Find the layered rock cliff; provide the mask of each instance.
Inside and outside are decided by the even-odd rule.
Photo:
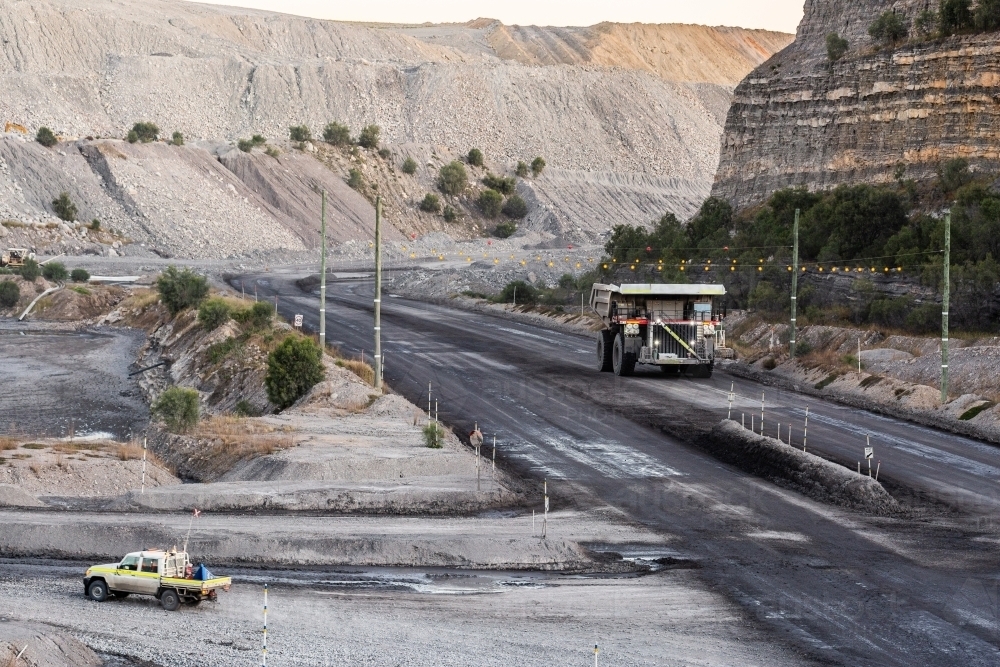
[[[905,168],[905,178],[933,178],[941,162],[956,157],[968,158],[974,169],[1000,169],[1000,44],[995,33],[955,36],[943,39],[918,39],[912,26],[919,11],[938,4],[917,0],[890,2],[874,0],[808,0],[794,43],[756,68],[737,86],[723,133],[720,161],[712,193],[741,207],[757,204],[778,188],[802,185],[818,190],[842,183],[879,183],[894,180],[899,164]],[[878,48],[867,34],[868,26],[881,12],[891,9],[904,15],[911,28],[911,40],[894,48]],[[830,64],[824,38],[833,31],[848,39],[851,48],[843,58]]]

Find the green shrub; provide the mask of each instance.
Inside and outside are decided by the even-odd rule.
[[[184,146],[184,137],[182,133],[178,131],[174,131],[172,135],[171,143],[176,146]]]
[[[507,284],[499,296],[499,300],[505,303],[510,303],[516,301],[516,303],[528,304],[535,303],[538,298],[538,291],[532,285],[521,280],[517,280]]]
[[[402,164],[401,168],[404,173],[410,175],[414,175],[417,169],[417,164],[415,160],[411,157],[407,157]]]
[[[425,212],[436,213],[441,210],[441,205],[440,198],[436,195],[432,193],[427,193],[420,204],[420,209]]]
[[[525,217],[529,211],[526,203],[523,198],[516,194],[514,194],[503,204],[502,212],[510,218],[520,219]]]
[[[70,277],[73,282],[80,283],[86,282],[90,279],[90,275],[88,271],[82,268],[75,268],[70,272]]]
[[[335,122],[331,122],[324,128],[323,135],[324,140],[332,145],[341,146],[346,145],[350,143],[350,131],[348,126]]]
[[[482,167],[484,163],[484,157],[482,151],[477,148],[474,148],[469,151],[467,157],[468,164],[479,167]]]
[[[382,159],[386,159],[390,158],[391,154],[391,151],[387,148],[382,148],[378,150],[378,154]]]
[[[52,205],[57,217],[65,221],[70,222],[75,221],[78,212],[75,204],[71,201],[67,192],[62,192],[57,198],[52,201]]]
[[[444,430],[438,422],[431,422],[424,426],[422,430],[426,447],[430,448],[439,449],[443,447],[444,434]]]
[[[47,127],[43,126],[38,129],[36,136],[36,141],[47,148],[51,148],[57,144],[57,139],[52,130]]]
[[[151,409],[152,413],[166,424],[168,430],[175,433],[185,433],[198,423],[200,416],[199,396],[198,392],[192,389],[173,386],[167,389],[158,397]]]
[[[379,126],[372,124],[363,128],[358,137],[358,145],[367,149],[373,149],[378,147],[380,138],[380,130]]]
[[[250,153],[253,147],[253,143],[249,140],[241,139],[237,143],[238,149],[243,152]]]
[[[59,262],[51,261],[42,266],[42,275],[46,280],[55,281],[63,281],[67,279],[69,274],[64,264]]]
[[[463,164],[456,160],[446,165],[442,166],[439,172],[438,185],[439,189],[446,194],[453,195],[460,195],[466,188],[468,183],[466,170]]]
[[[131,129],[126,136],[126,140],[130,143],[135,144],[139,139],[138,133]]]
[[[143,143],[149,143],[157,140],[159,133],[159,129],[156,124],[149,122],[139,122],[134,125],[131,132],[135,133],[137,139]]]
[[[364,186],[364,182],[362,174],[359,169],[353,168],[349,170],[349,175],[347,183],[352,189],[359,190]]]
[[[10,280],[0,281],[0,306],[7,308],[15,306],[20,298],[19,286],[14,282]]]
[[[888,10],[879,15],[879,17],[869,25],[868,32],[874,41],[884,44],[893,45],[906,37],[908,33],[908,29],[902,16],[894,11]]]
[[[233,408],[233,414],[243,417],[255,417],[260,416],[260,412],[246,400],[239,400]]]
[[[265,154],[273,158],[277,159],[281,152],[276,148],[269,145],[265,150]]]
[[[938,170],[938,175],[942,189],[946,192],[953,192],[972,181],[972,175],[969,169],[969,161],[963,158],[954,158],[944,163]]]
[[[504,195],[512,195],[516,190],[516,180],[512,177],[499,177],[489,173],[482,179],[482,183],[489,188],[497,191]]]
[[[477,204],[485,216],[490,219],[495,218],[499,215],[503,204],[503,196],[497,191],[491,189],[487,189],[481,192],[477,200]]]
[[[523,178],[527,178],[529,168],[527,164],[522,161],[518,161],[516,166],[515,171],[516,176]]]
[[[971,0],[941,0],[938,13],[940,32],[946,35],[971,28],[974,24],[974,18],[971,8]]]
[[[821,390],[833,383],[841,375],[838,373],[831,373],[824,379],[814,385],[815,389]]]
[[[917,15],[915,22],[915,29],[924,36],[929,36],[935,33],[938,28],[939,17],[937,12],[928,8],[926,8]]]
[[[95,218],[96,219],[93,219],[90,225],[90,229],[93,231],[100,231],[101,227],[101,223],[99,219]]]
[[[841,58],[849,50],[849,44],[847,40],[841,37],[836,32],[832,32],[826,35],[826,45],[828,57],[831,62],[835,62]]]
[[[229,320],[231,315],[231,311],[229,306],[223,299],[209,299],[201,304],[198,311],[198,319],[206,330],[211,331],[217,328]]]
[[[458,217],[458,212],[450,205],[446,205],[443,210],[442,214],[445,221],[450,223],[455,221]]]
[[[531,166],[532,174],[536,177],[541,174],[546,166],[545,160],[541,157],[537,157],[532,161]]]
[[[258,301],[249,308],[231,314],[233,319],[245,325],[251,329],[262,329],[270,326],[275,310],[274,305],[268,301]]]
[[[515,233],[517,229],[516,223],[512,221],[505,221],[498,224],[497,225],[494,230],[494,234],[499,238],[503,239],[509,237]]]
[[[33,282],[41,275],[40,267],[36,260],[30,258],[25,260],[22,266],[20,267],[19,272],[24,281]]]
[[[234,352],[241,348],[246,343],[246,336],[229,337],[222,341],[210,345],[206,351],[206,357],[210,363],[214,364],[218,363]]]
[[[971,408],[962,413],[958,420],[968,421],[972,419],[982,412],[996,406],[996,403],[991,401],[987,401],[979,405]]]
[[[206,278],[195,273],[187,268],[179,272],[175,266],[170,266],[158,277],[157,286],[161,300],[171,313],[175,315],[186,308],[198,306],[208,295],[209,288]]]
[[[307,125],[300,125],[296,126],[289,127],[289,132],[290,140],[296,142],[306,142],[312,140],[311,132]]]
[[[1000,28],[1000,0],[980,0],[976,8],[974,17],[976,28],[983,31],[992,31]]]
[[[265,385],[269,399],[280,411],[292,405],[324,377],[325,373],[322,361],[322,351],[311,339],[289,335],[268,357],[268,369],[265,378]]]

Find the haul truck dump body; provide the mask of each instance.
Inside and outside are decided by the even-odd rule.
[[[607,327],[598,333],[597,348],[597,365],[600,372],[612,371],[621,376],[631,375],[637,363],[657,365],[666,373],[685,372],[696,377],[711,377],[715,358],[715,337],[720,321],[715,301],[726,294],[724,286],[715,284],[626,284],[616,285],[595,283],[592,288],[590,304]]]

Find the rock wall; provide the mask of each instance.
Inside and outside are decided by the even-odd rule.
[[[918,12],[929,5],[921,0],[889,2],[874,0],[808,0],[794,43],[755,69],[737,86],[723,133],[720,162],[711,194],[743,207],[759,203],[778,188],[803,185],[819,190],[843,183],[884,183],[894,179],[897,165],[905,165],[905,178],[923,179],[932,178],[941,162],[956,157],[968,158],[974,169],[1000,169],[1000,106],[1000,48],[996,34],[966,35],[934,40],[916,38],[912,24]],[[891,9],[904,14],[911,27],[911,41],[892,49],[875,47],[867,33],[868,25],[882,12]],[[825,36],[834,31],[849,40],[851,50],[832,66],[826,55]]]

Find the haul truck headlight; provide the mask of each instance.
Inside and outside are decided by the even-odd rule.
[[[639,335],[639,330],[640,328],[638,324],[626,324],[624,328],[624,334],[627,336],[635,336]]]

